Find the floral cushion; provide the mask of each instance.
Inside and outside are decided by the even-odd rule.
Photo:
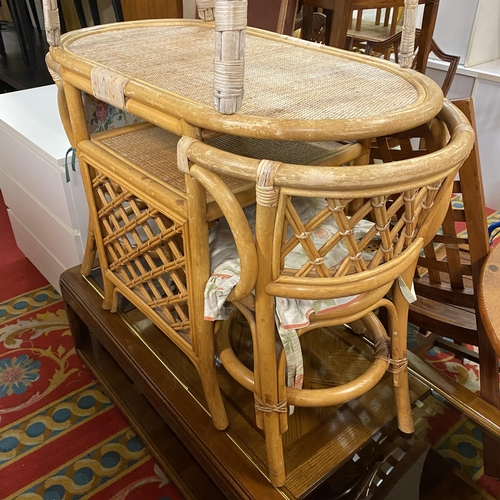
[[[109,130],[128,125],[131,125],[143,121],[127,112],[106,103],[97,99],[91,95],[83,93],[83,96],[86,119],[89,129],[90,134]]]
[[[286,353],[288,385],[301,388],[303,380],[303,367],[301,350],[296,329],[307,326],[310,314],[326,314],[344,307],[358,299],[359,295],[323,300],[301,300],[276,297],[276,325]],[[240,263],[233,236],[226,219],[222,219],[210,229],[209,237],[212,273],[205,288],[204,316],[206,320],[214,321],[228,317],[224,304],[228,296],[239,281]],[[293,204],[302,221],[308,221],[326,207],[326,200],[317,198],[294,198]],[[334,235],[339,231],[333,219],[329,218],[310,235],[316,249],[320,248]],[[285,267],[299,269],[308,259],[299,242],[285,259]],[[325,257],[324,263],[330,268],[337,266],[349,253],[342,240]],[[362,220],[355,226],[354,235],[357,241],[361,240],[373,226],[373,222]],[[254,205],[245,209],[245,213],[253,232],[255,232],[256,207]],[[289,226],[287,230],[287,239],[293,237],[293,229]],[[362,256],[369,261],[371,253]]]

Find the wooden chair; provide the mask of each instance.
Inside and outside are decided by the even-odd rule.
[[[179,168],[203,186],[200,200],[192,202],[198,206],[204,202],[206,192],[216,201],[226,218],[230,231],[216,226],[214,230],[233,234],[241,268],[240,281],[227,298],[246,318],[251,328],[254,348],[254,372],[240,362],[232,349],[227,321],[217,334],[221,361],[228,372],[241,384],[254,393],[257,423],[265,432],[270,480],[279,487],[285,482],[281,434],[287,430],[287,412],[290,406],[318,407],[343,404],[370,390],[390,368],[393,374],[398,421],[401,431],[413,432],[406,366],[406,337],[409,290],[419,253],[440,225],[446,210],[455,174],[469,153],[473,142],[473,132],[466,119],[448,102],[431,134],[438,148],[432,153],[390,163],[346,168],[326,168],[295,165],[265,160],[260,161],[226,153],[192,138],[183,138],[179,143]],[[348,323],[360,319],[365,323],[375,350],[372,364],[366,372],[343,385],[322,389],[309,389],[301,385],[306,374],[301,374],[299,337],[315,328]],[[251,213],[245,213],[226,185],[221,176],[256,182],[255,247],[252,234]],[[388,308],[390,337],[373,312],[378,307]],[[209,281],[205,294],[205,316],[212,303],[211,292],[222,284]],[[361,198],[366,200],[354,213],[348,214],[350,202]],[[221,271],[237,264],[224,262],[213,270],[216,281]],[[276,326],[285,347],[276,352]],[[201,217],[192,223],[203,227],[205,223]],[[392,303],[384,296],[392,289]],[[250,293],[255,283],[255,301]],[[255,268],[255,252],[259,264]],[[432,143],[427,134],[426,144]],[[285,386],[288,378],[292,386]]]
[[[350,50],[361,43],[368,41],[383,41],[395,34],[398,20],[398,16],[393,14],[393,12],[400,9],[391,8],[379,9],[368,9],[373,12],[373,20],[363,22],[363,10],[352,11],[357,14],[352,19],[352,24],[347,34],[346,48]],[[326,44],[330,41],[333,16],[333,10],[325,7],[318,7],[318,0],[301,0],[301,15],[299,23],[295,24],[295,29],[301,29],[300,36],[303,39]],[[382,11],[385,11],[384,16],[383,24],[381,24],[382,16]]]
[[[336,47],[348,49],[350,43],[348,33],[351,26],[354,11],[360,11],[379,8],[398,9],[405,6],[404,0],[303,0],[305,9],[306,5],[311,14],[307,15],[304,9],[304,34],[303,38],[309,39],[310,31],[306,25],[312,17],[313,8],[321,8],[327,17],[326,34],[326,44]],[[424,11],[417,59],[415,67],[420,72],[425,72],[437,15],[439,0],[414,0],[420,4],[424,4]],[[416,5],[411,1],[412,7]]]
[[[481,397],[496,407],[500,407],[499,376],[498,359],[486,333],[482,318],[479,313],[478,294],[481,268],[490,250],[488,235],[484,196],[477,141],[473,151],[460,170],[459,177],[454,184],[453,193],[460,195],[464,206],[457,207],[452,198],[440,232],[424,250],[425,255],[419,258],[419,272],[414,284],[419,299],[410,306],[409,320],[424,332],[433,332],[414,348],[415,353],[422,355],[436,345],[454,353],[459,357],[478,362],[480,367],[480,377]],[[500,462],[498,458],[498,443],[485,434],[484,441],[484,461],[486,473],[497,477],[500,472]],[[475,127],[475,122],[472,101],[468,99],[455,102]],[[469,346],[477,346],[478,352],[473,351]],[[465,228],[468,234],[460,235]],[[462,225],[457,231],[457,223]]]
[[[354,43],[358,44],[361,42],[374,41],[383,41],[390,37],[396,33],[399,19],[399,13],[400,9],[396,7],[381,9],[383,8],[369,9],[373,11],[366,15],[366,10],[361,9],[354,11],[356,14],[352,21],[351,27],[348,31],[348,36]],[[382,11],[384,11],[384,18],[382,24]]]
[[[367,55],[382,54],[386,60],[390,59],[390,55],[394,53],[394,61],[399,64],[399,54],[402,35],[400,31],[382,42],[371,41],[367,41],[364,47],[364,51]],[[450,88],[459,65],[460,57],[444,53],[433,39],[431,45],[430,53],[432,53],[439,59],[445,62],[449,63],[447,71],[441,87],[444,95],[446,96]],[[418,51],[421,30],[416,28],[416,37],[415,46]],[[416,69],[417,58],[415,57],[411,68]]]
[[[331,37],[331,32],[333,20],[333,13],[332,2],[329,0],[301,0],[302,21],[300,27],[301,31],[300,35],[302,39],[328,44]],[[324,32],[320,34],[320,30]],[[320,25],[318,22],[322,21]]]

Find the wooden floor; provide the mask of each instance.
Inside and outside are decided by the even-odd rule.
[[[226,432],[215,431],[207,415],[198,376],[192,365],[169,340],[136,310],[122,307],[123,313],[112,314],[102,310],[98,289],[82,278],[76,268],[63,274],[61,285],[67,305],[78,352],[128,418],[167,472],[190,499],[202,498],[295,499],[319,500],[342,498],[350,500],[355,497],[341,495],[366,476],[381,457],[386,457],[393,472],[376,480],[377,490],[372,500],[418,500],[475,500],[483,497],[452,470],[441,457],[432,452],[426,460],[420,498],[417,490],[428,445],[416,439],[402,436],[397,432],[393,417],[390,384],[384,384],[363,398],[337,409],[298,409],[290,419],[290,429],[285,436],[285,453],[289,475],[286,486],[279,491],[271,487],[264,476],[266,469],[262,434],[255,427],[252,397],[220,369],[219,378],[231,424]],[[340,358],[355,356],[358,365],[368,363],[366,345],[342,329],[314,331],[314,342],[303,347],[311,375],[305,383],[317,386],[325,377],[338,383],[342,377],[357,375]],[[245,322],[233,324],[233,344],[243,362],[252,362]],[[325,341],[333,349],[331,362],[321,363],[313,355]],[[426,387],[411,382],[423,405],[430,396]],[[153,427],[142,418],[147,413],[156,415]],[[403,459],[394,459],[393,450],[402,450]],[[357,449],[359,457],[356,461],[349,458]],[[191,452],[195,461],[187,460]],[[146,399],[138,397],[137,389]],[[144,405],[147,399],[152,406]]]
[[[0,55],[0,81],[16,90],[21,90],[48,85],[53,83],[44,61],[45,56],[48,51],[48,47],[43,36],[39,34],[34,29],[34,48],[36,56],[36,68],[28,68],[24,63],[16,31],[11,31],[2,31],[2,37],[5,45],[6,55]],[[4,86],[0,85],[0,91]],[[9,88],[3,90],[10,90]]]

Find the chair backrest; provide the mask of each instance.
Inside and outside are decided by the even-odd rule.
[[[440,326],[437,330],[433,324],[431,330],[435,333],[442,334],[464,343],[479,345],[479,337],[484,336],[484,330],[477,312],[477,292],[481,267],[489,251],[484,195],[478,152],[476,146],[461,169],[453,187],[453,193],[461,197],[450,200],[441,230],[424,249],[424,255],[419,258],[419,274],[415,284],[417,295],[432,300],[454,310],[455,307],[468,308],[476,313],[476,318],[471,318],[475,327],[469,328],[468,322],[463,321],[461,326],[448,329],[441,324],[446,322],[446,315],[437,306],[433,307],[432,314],[434,319],[441,318]],[[471,100],[463,100],[456,103],[470,116],[471,123],[475,123]],[[415,324],[420,324],[419,320],[414,316]],[[431,320],[426,320],[427,327],[431,325]]]
[[[389,59],[391,52],[394,54],[395,62],[399,63],[399,49],[401,42],[401,32],[398,32],[382,42],[374,41],[367,41],[365,48],[365,53],[372,56],[374,52],[383,55],[385,59]],[[441,86],[444,95],[446,96],[450,88],[457,70],[460,59],[460,57],[444,53],[433,38],[431,44],[430,53],[432,53],[439,59],[448,63],[448,68],[445,77]],[[417,59],[421,30],[417,28],[416,33],[416,42],[415,40],[416,53],[413,61],[412,68],[416,69],[417,63]]]
[[[447,102],[440,116],[443,127],[435,127],[436,151],[413,158],[382,164],[342,167],[299,166],[264,160],[260,161],[226,153],[190,138],[183,139],[179,144],[179,157],[186,165],[186,157],[192,164],[188,172],[209,190],[213,184],[206,180],[217,174],[255,180],[257,197],[256,238],[266,264],[259,263],[259,274],[263,264],[269,277],[265,292],[275,296],[323,300],[374,291],[383,295],[401,273],[416,262],[420,250],[440,225],[448,204],[454,176],[472,148],[474,133],[463,115]],[[354,213],[348,213],[350,203],[361,198],[365,201]],[[235,199],[230,211],[242,211]],[[446,140],[445,127],[450,134]]]

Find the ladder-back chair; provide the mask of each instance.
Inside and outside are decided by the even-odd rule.
[[[453,187],[453,193],[461,199],[451,199],[441,230],[425,248],[424,253],[419,259],[415,287],[418,300],[410,305],[409,320],[424,333],[431,332],[416,345],[414,352],[422,356],[436,345],[462,358],[479,363],[480,396],[495,407],[500,407],[499,374],[498,358],[489,339],[479,310],[478,295],[481,269],[490,251],[488,235],[483,186],[477,141],[473,150],[460,170]],[[500,462],[498,458],[498,441],[485,434],[483,440],[484,467],[487,474],[497,477],[500,472]],[[471,98],[455,102],[475,128],[474,110]]]

